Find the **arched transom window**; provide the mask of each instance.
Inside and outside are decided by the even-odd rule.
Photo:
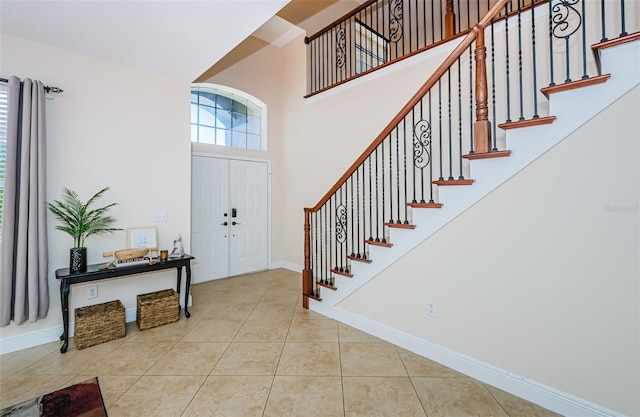
[[[210,84],[193,84],[191,90],[191,142],[255,150],[266,150],[266,105],[258,99],[238,90],[223,86]]]

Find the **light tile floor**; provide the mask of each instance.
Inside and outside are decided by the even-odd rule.
[[[391,344],[303,308],[301,304],[301,280],[299,274],[280,269],[194,285],[192,289],[193,303],[191,319],[182,315],[178,322],[140,332],[134,323],[128,323],[126,337],[82,350],[76,350],[72,339],[67,353],[59,354],[59,341],[0,356],[0,409],[93,377],[98,376],[109,416],[193,417],[198,416],[251,417],[401,417],[405,416],[438,417],[549,417],[558,415]]]

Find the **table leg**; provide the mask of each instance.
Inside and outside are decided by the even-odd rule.
[[[190,314],[188,310],[188,302],[190,289],[191,277],[191,273],[190,262],[185,265],[186,271],[186,278],[184,302],[185,304],[185,315],[188,319],[190,316]]]
[[[70,286],[66,280],[62,280],[60,284],[61,305],[62,309],[63,327],[63,333],[60,338],[60,339],[65,341],[60,349],[60,353],[65,353],[68,347],[69,331],[69,323],[68,300],[70,290]]]
[[[179,296],[178,298],[180,299],[181,288],[182,270],[182,266],[178,266],[177,269],[177,292]],[[180,309],[180,304],[178,307],[179,311]],[[186,308],[186,303],[185,306]]]

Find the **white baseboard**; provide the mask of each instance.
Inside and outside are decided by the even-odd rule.
[[[447,348],[368,319],[339,308],[334,308],[331,316],[338,321],[344,323],[448,367],[483,382],[567,417],[626,417],[621,414],[592,403],[580,398],[491,365],[451,350]]]
[[[276,269],[281,268],[289,270],[296,272],[301,272],[305,268],[301,265],[299,265],[291,262],[285,261],[272,261],[269,266],[269,269]]]

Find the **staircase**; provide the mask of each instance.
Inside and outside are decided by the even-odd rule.
[[[303,272],[304,307],[367,330],[367,321],[349,317],[339,306],[345,299],[390,267],[453,220],[559,143],[640,83],[640,36],[638,19],[624,19],[624,15],[637,16],[636,4],[622,2],[582,2],[572,1],[535,2],[535,7],[517,7],[515,11],[503,10],[509,1],[498,1],[465,38],[454,40],[458,46],[384,130],[315,206],[305,210],[305,268]],[[544,403],[548,408],[571,415],[611,415],[595,406],[569,407],[563,404]],[[447,365],[447,349],[435,353]],[[395,333],[381,325],[377,336]],[[415,347],[415,340],[410,337],[404,339],[408,348]]]
[[[630,81],[620,72],[614,78],[601,63],[603,54],[615,54],[615,46],[640,39],[639,32],[629,34],[622,3],[588,3],[576,1],[542,1],[510,12],[513,1],[497,1],[483,19],[461,41],[451,54],[349,169],[313,208],[305,209],[305,235],[304,306],[317,310],[331,316],[332,307],[524,167],[588,120],[633,86],[634,67],[627,66],[619,71],[632,72]],[[582,88],[601,89],[597,100],[581,100],[579,112],[565,101],[573,99],[566,92]],[[638,12],[627,7],[627,13],[633,15]],[[608,33],[621,34],[608,40]]]
[[[331,268],[331,276],[316,280],[316,288],[313,294],[308,294],[311,301],[308,308],[330,317],[335,317],[334,307],[353,292],[377,275],[481,199],[531,163],[635,86],[640,82],[640,34],[636,33],[612,41],[595,44],[593,49],[602,63],[602,75],[586,82],[544,89],[549,98],[550,116],[538,122],[529,120],[522,123],[503,124],[502,128],[506,130],[505,141],[507,151],[495,151],[488,154],[470,154],[468,168],[470,179],[450,180],[437,180],[438,203],[406,203],[411,209],[411,223],[385,223],[386,232],[382,239],[364,239],[367,250],[359,256],[347,255],[349,261],[342,267],[338,266]],[[581,89],[588,89],[586,98]],[[619,65],[624,62],[637,65]]]

